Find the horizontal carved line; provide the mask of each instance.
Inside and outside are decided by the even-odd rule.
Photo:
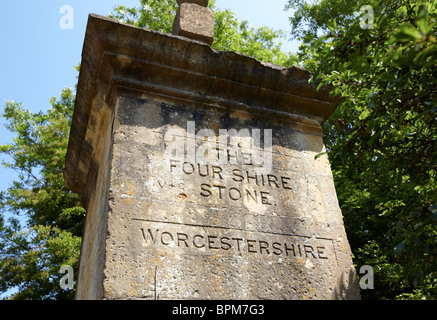
[[[187,226],[203,228],[221,229],[226,230],[233,230],[245,232],[253,232],[267,234],[283,236],[296,237],[311,239],[313,237],[303,235],[291,234],[276,232],[265,231],[251,230],[247,230],[240,228],[236,228],[220,226],[204,225],[189,223],[184,223],[167,221],[163,221],[146,219],[136,218],[132,218],[132,220],[139,221],[157,223],[169,224]],[[331,241],[334,239],[321,237],[317,237],[314,239]]]

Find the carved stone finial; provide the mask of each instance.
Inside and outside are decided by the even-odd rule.
[[[210,0],[177,0],[177,2],[179,6],[183,3],[193,3],[203,7],[206,7],[208,5],[209,1]]]
[[[179,7],[173,26],[172,34],[185,37],[195,40],[203,42],[211,46],[214,38],[214,18],[212,13],[207,7],[209,0],[177,0]]]

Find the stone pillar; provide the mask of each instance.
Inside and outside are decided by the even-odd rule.
[[[360,294],[327,156],[314,157],[324,151],[321,125],[335,109],[340,100],[330,97],[326,87],[318,91],[308,83],[310,73],[298,67],[286,68],[265,63],[237,53],[216,51],[206,44],[183,37],[141,29],[99,16],[90,15],[85,40],[69,145],[66,158],[65,179],[68,188],[82,195],[82,202],[87,211],[77,288],[77,299],[358,299]]]

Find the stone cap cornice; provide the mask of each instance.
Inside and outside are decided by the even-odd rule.
[[[323,87],[317,92],[315,85],[308,83],[311,76],[310,72],[298,67],[287,68],[258,61],[252,57],[238,53],[214,50],[209,45],[182,37],[123,24],[116,20],[97,15],[90,14],[83,47],[81,67],[65,168],[64,172],[66,185],[72,191],[84,194],[84,188],[88,188],[87,181],[93,180],[97,174],[99,145],[103,143],[98,136],[104,126],[112,126],[111,121],[102,110],[113,109],[119,94],[123,92],[145,93],[179,101],[190,101],[195,104],[242,110],[244,112],[253,112],[264,117],[293,123],[302,130],[321,135],[321,125],[332,113],[340,102],[340,98],[330,98],[329,88]]]

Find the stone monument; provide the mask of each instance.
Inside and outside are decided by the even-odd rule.
[[[326,87],[318,91],[309,83],[310,73],[298,67],[286,68],[261,62],[239,53],[212,50],[210,46],[213,40],[213,20],[206,1],[181,1],[172,35],[121,24],[114,20],[90,14],[86,33],[72,126],[64,173],[67,188],[79,194],[87,211],[77,288],[76,299],[359,299],[359,291],[327,156],[315,157],[325,151],[321,125],[335,109],[340,100],[330,97]]]

